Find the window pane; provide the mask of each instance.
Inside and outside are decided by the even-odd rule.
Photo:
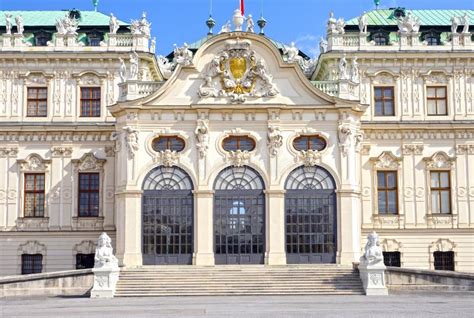
[[[434,188],[439,188],[439,173],[437,172],[431,172],[431,187]]]
[[[437,191],[432,191],[431,195],[432,199],[432,213],[440,213],[439,198],[439,192]]]
[[[387,188],[389,188],[393,189],[397,187],[396,177],[396,173],[392,172],[388,172],[390,173],[387,173],[388,183]]]
[[[386,188],[386,184],[385,173],[383,172],[377,172],[378,188],[382,189]]]
[[[374,94],[376,99],[380,99],[382,96],[382,88],[374,88]]]
[[[386,206],[386,202],[387,198],[386,197],[386,193],[384,192],[379,192],[378,195],[378,207],[379,213],[387,213]]]
[[[379,101],[376,101],[375,104],[375,115],[377,116],[381,116],[383,115],[383,111],[382,106],[383,108],[383,103]]]
[[[437,90],[436,95],[437,93],[437,98],[445,98],[446,96],[446,88],[444,87],[438,87]]]
[[[446,102],[445,100],[437,100],[437,114],[440,115],[447,115],[447,111]]]
[[[387,98],[389,99],[393,99],[393,89],[391,88],[385,88],[384,91],[384,98],[387,99]]]
[[[436,88],[430,87],[428,87],[427,90],[427,97],[432,98],[436,97]]]
[[[450,187],[449,186],[449,172],[440,172],[439,175],[440,175],[441,183],[441,187],[446,188]]]
[[[450,208],[450,192],[448,191],[441,191],[441,213],[451,213]]]
[[[435,115],[437,114],[436,101],[434,100],[429,100],[427,101],[428,113],[430,115]]]
[[[391,213],[397,213],[397,192],[395,191],[389,191],[388,194],[388,212]]]
[[[393,102],[391,101],[385,101],[384,106],[384,115],[389,115],[393,116],[394,115],[394,111]]]

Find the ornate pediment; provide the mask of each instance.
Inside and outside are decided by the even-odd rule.
[[[22,172],[43,172],[47,171],[51,162],[51,160],[46,160],[44,159],[40,156],[36,154],[31,154],[24,160],[19,160],[17,161],[19,165]]]
[[[424,158],[423,159],[428,169],[451,169],[455,161],[455,158],[452,158],[448,156],[445,152],[439,151],[441,152],[437,152],[430,157]]]
[[[261,58],[257,57],[255,51],[251,49],[251,40],[227,40],[225,48],[221,53],[216,55],[212,60],[205,68],[202,76],[204,80],[199,89],[198,95],[202,98],[210,97],[219,98],[228,98],[235,103],[244,103],[248,97],[260,98],[261,97],[271,97],[276,96],[279,92],[274,83],[272,77],[268,72],[265,61]]]
[[[106,161],[105,159],[100,159],[96,157],[93,153],[85,153],[80,159],[72,160],[72,162],[75,168],[75,170],[80,171],[101,171]]]
[[[33,241],[30,240],[23,244],[19,246],[18,251],[19,254],[39,254],[46,255],[46,249],[47,251],[46,245],[42,244],[35,240]]]
[[[393,154],[391,151],[385,151],[377,157],[369,159],[373,162],[375,168],[380,169],[398,169],[401,159]]]

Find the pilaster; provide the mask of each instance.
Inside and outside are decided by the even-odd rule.
[[[215,264],[214,252],[213,223],[213,203],[214,191],[210,190],[196,190],[194,193],[196,207],[194,213],[195,226],[194,239],[194,246],[193,265],[210,266]]]
[[[265,264],[270,265],[286,265],[285,238],[285,190],[269,190],[265,191],[267,203],[266,216],[266,241]]]

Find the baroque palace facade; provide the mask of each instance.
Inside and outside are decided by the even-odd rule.
[[[213,20],[209,20],[210,33],[204,40],[176,49],[167,58],[157,57],[146,15],[130,24],[94,11],[1,12],[0,74],[0,276],[92,267],[96,239],[105,231],[112,237],[120,264],[128,267],[159,264],[265,264],[272,265],[322,263],[350,264],[358,261],[367,233],[376,230],[380,237],[387,266],[464,271],[474,271],[474,43],[468,20],[474,20],[474,11],[413,10],[397,9],[371,11],[347,22],[330,16],[318,59],[311,60],[293,45],[286,46],[255,31],[251,19],[245,27],[238,11],[233,15],[234,29],[226,24],[218,35],[212,35]]]

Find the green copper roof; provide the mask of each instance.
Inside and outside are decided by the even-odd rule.
[[[411,12],[415,16],[419,18],[422,26],[451,26],[451,17],[456,16],[460,17],[467,13],[469,15],[471,23],[474,21],[474,10],[408,10],[407,8],[406,13]],[[396,25],[396,19],[393,15],[394,10],[386,9],[368,11],[366,14],[368,19],[369,25],[384,26]],[[358,18],[354,18],[347,21],[346,25],[358,25]]]
[[[68,11],[64,10],[60,11],[0,11],[0,26],[5,26],[5,13],[8,13],[12,15],[12,24],[16,25],[14,18],[20,15],[23,17],[24,25],[27,27],[55,26],[57,20],[63,18]],[[83,26],[108,26],[110,18],[109,16],[100,12],[92,11],[80,11],[81,15],[81,18],[79,22],[79,27]],[[129,25],[129,24],[119,20],[119,25]]]

